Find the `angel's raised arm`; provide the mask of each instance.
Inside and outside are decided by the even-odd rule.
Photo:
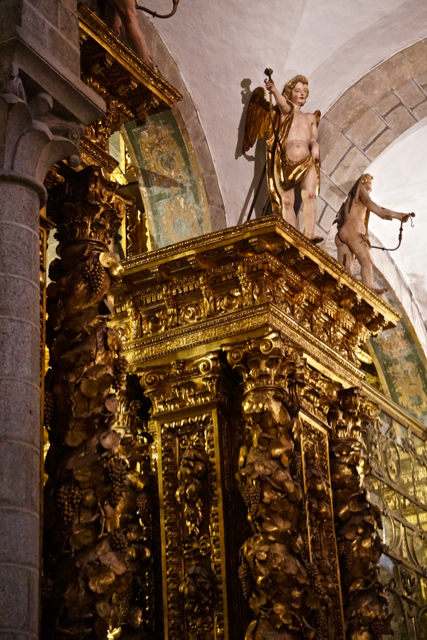
[[[262,87],[258,87],[253,92],[249,103],[246,120],[244,137],[242,147],[242,153],[244,154],[255,144],[256,140],[262,138],[267,132],[269,121],[269,104],[265,97],[265,91]]]

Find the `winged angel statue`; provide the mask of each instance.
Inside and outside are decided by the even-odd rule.
[[[296,227],[296,215],[294,210],[295,188],[300,186],[306,236],[314,242],[322,242],[323,238],[314,235],[317,211],[315,199],[320,187],[320,160],[318,139],[318,124],[320,117],[320,110],[313,113],[304,113],[300,110],[305,104],[309,94],[307,77],[297,75],[285,85],[283,93],[279,92],[271,78],[272,69],[266,69],[268,79],[264,81],[270,94],[270,104],[265,98],[265,90],[261,86],[254,90],[248,108],[242,152],[246,153],[256,141],[267,134],[267,181],[274,214],[281,215],[292,226]],[[276,105],[272,107],[272,96],[274,96]]]

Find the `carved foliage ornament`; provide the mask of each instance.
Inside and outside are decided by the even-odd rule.
[[[379,580],[379,560],[384,548],[377,530],[382,527],[380,509],[368,502],[366,489],[362,487],[361,480],[365,463],[365,454],[360,436],[366,428],[375,429],[371,422],[376,418],[377,410],[375,405],[362,396],[358,389],[342,390],[338,395],[337,401],[331,408],[329,416],[335,437],[331,440],[331,471],[338,549],[340,560],[342,589],[346,630],[346,637],[352,640],[363,637],[379,640],[385,634],[391,633],[390,621],[393,614],[388,614],[388,599],[383,587]]]
[[[43,637],[52,637],[52,633],[78,638],[92,637],[103,638],[117,626],[136,628],[141,625],[143,605],[137,577],[150,557],[150,550],[144,542],[144,471],[131,459],[119,432],[112,428],[119,408],[114,389],[119,390],[125,382],[127,364],[122,355],[119,336],[106,323],[112,311],[109,289],[112,280],[120,277],[121,269],[116,256],[109,254],[103,243],[113,234],[113,226],[121,214],[112,208],[113,197],[108,206],[112,213],[102,219],[90,215],[86,221],[81,216],[78,232],[70,212],[59,233],[62,244],[61,259],[53,261],[50,271],[52,282],[48,288],[48,342],[51,368],[46,379],[46,388],[52,400],[49,421],[50,448],[46,458],[46,471],[49,476],[45,487],[44,532],[44,575],[52,596],[45,603],[43,622]],[[79,173],[77,178],[61,192],[68,204],[73,197],[77,219],[83,214],[80,205],[86,198],[98,212],[114,192],[94,168]],[[62,209],[59,197],[54,201],[59,214]],[[133,454],[143,444],[134,440]]]
[[[130,199],[116,193],[118,185],[109,181],[104,178],[100,167],[90,166],[78,172],[70,171],[64,165],[61,170],[67,179],[50,190],[49,197],[49,214],[58,227],[55,236],[60,243],[66,242],[81,241],[100,243],[107,246],[117,230],[126,212],[126,204]]]
[[[241,548],[242,562],[239,572],[244,592],[256,617],[247,629],[246,640],[260,640],[265,637],[278,638],[330,638],[328,628],[334,628],[334,638],[342,637],[335,543],[332,521],[328,466],[324,469],[319,463],[320,458],[324,458],[324,430],[304,449],[302,445],[302,425],[299,415],[299,399],[304,383],[304,362],[299,352],[281,340],[276,333],[262,339],[252,340],[229,349],[228,360],[243,376],[245,391],[243,414],[246,421],[246,442],[240,450],[238,480],[240,490],[248,509],[248,517],[253,534]],[[333,546],[314,544],[314,536],[323,536],[323,521],[326,527],[325,539],[331,538]],[[308,524],[307,517],[316,522],[316,528]],[[338,606],[338,616],[332,613],[333,606]]]

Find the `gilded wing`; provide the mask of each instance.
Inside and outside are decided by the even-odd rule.
[[[263,87],[258,87],[253,92],[249,103],[246,120],[244,138],[242,146],[242,153],[245,153],[255,144],[256,140],[261,138],[266,134],[268,126],[269,103],[265,98],[265,91]]]
[[[316,117],[317,125],[318,127],[320,119],[321,118],[321,114],[320,110],[316,110],[314,113],[315,117]]]

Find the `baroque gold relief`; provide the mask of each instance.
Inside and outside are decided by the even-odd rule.
[[[344,637],[335,536],[332,509],[328,456],[327,431],[315,422],[302,419],[300,408],[303,397],[310,409],[316,411],[320,396],[327,407],[336,395],[337,389],[327,388],[326,380],[308,368],[301,353],[285,342],[275,333],[260,339],[250,339],[227,349],[229,363],[242,375],[245,392],[242,409],[247,425],[245,443],[240,449],[238,479],[239,487],[248,510],[248,517],[253,535],[245,541],[241,549],[242,561],[239,572],[244,592],[255,615],[246,632],[246,640],[260,640],[264,638],[318,638],[331,640]]]
[[[411,362],[406,361],[402,361],[398,364],[394,364],[388,368],[392,376],[397,393],[400,397],[400,404],[405,407],[411,410],[420,416],[427,406],[427,396],[424,390],[423,385],[417,365]]]
[[[146,162],[146,169],[154,173],[174,181],[185,183],[187,182],[187,176],[184,161],[178,145],[172,134],[172,130],[170,125],[157,126],[152,120],[146,129],[141,132],[139,139],[139,143],[141,150]],[[171,187],[173,190],[173,183]]]

